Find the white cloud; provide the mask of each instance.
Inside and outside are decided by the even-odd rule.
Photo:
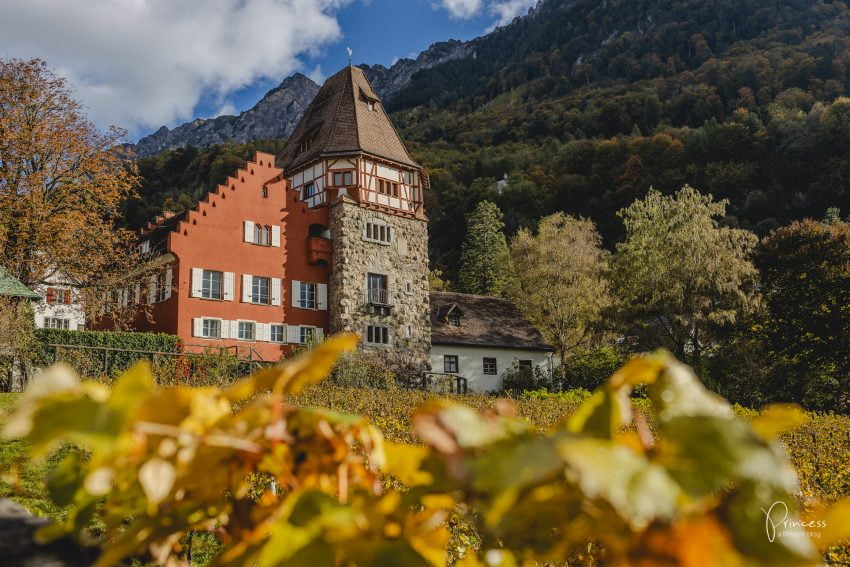
[[[508,24],[517,16],[525,14],[529,8],[537,4],[537,0],[488,0],[485,4],[485,0],[440,0],[439,6],[445,9],[453,19],[470,19],[478,16],[485,11],[496,19],[487,31],[492,31],[496,27]]]
[[[223,101],[227,95],[260,79],[278,80],[301,68],[300,56],[316,54],[342,36],[335,13],[352,0],[28,0],[24,2],[0,2],[4,16],[0,19],[0,57],[42,58],[76,87],[76,95],[89,109],[89,117],[101,127],[114,124],[136,131],[187,120],[204,93]]]
[[[492,28],[509,24],[515,17],[526,14],[529,8],[537,4],[537,0],[492,0],[489,4],[488,9],[489,13],[497,18]]]
[[[483,0],[441,0],[440,5],[449,12],[450,16],[457,19],[468,19],[474,17],[480,12],[483,5]]]
[[[214,111],[211,117],[215,117],[229,115],[235,115],[239,114],[239,110],[233,104],[228,102],[224,102],[224,103],[220,105],[216,111]]]

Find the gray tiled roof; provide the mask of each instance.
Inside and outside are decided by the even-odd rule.
[[[364,152],[402,164],[414,167],[419,167],[409,154],[362,69],[354,66],[348,66],[329,78],[319,91],[290,137],[282,152],[281,166],[286,170],[291,170],[322,156]],[[302,143],[310,145],[306,151],[302,151]],[[369,102],[374,104],[375,111],[369,109]]]
[[[0,265],[0,296],[36,299],[40,299],[41,295],[33,291],[28,288],[4,268]]]
[[[444,345],[477,346],[552,351],[552,347],[546,343],[538,330],[517,308],[511,301],[500,298],[449,292],[431,292],[430,297],[431,337],[433,344]],[[449,324],[446,316],[453,307],[461,312],[460,326],[453,326]]]

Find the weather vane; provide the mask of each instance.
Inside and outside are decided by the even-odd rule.
[[[349,58],[349,65],[351,65],[353,51],[351,47],[347,47],[347,50]]]

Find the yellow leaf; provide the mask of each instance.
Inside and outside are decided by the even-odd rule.
[[[420,469],[422,461],[427,457],[429,452],[426,447],[385,441],[386,464],[383,469],[384,472],[392,475],[407,486],[413,486],[429,484],[433,479],[431,474]]]
[[[139,469],[138,478],[142,488],[149,502],[149,513],[155,513],[156,506],[166,498],[170,492],[176,477],[176,471],[174,467],[170,462],[157,458],[153,458],[142,465]]]
[[[608,381],[608,388],[617,389],[627,386],[634,386],[640,384],[650,384],[654,382],[659,374],[666,366],[670,358],[670,354],[663,350],[659,350],[654,353],[635,357],[630,360],[612,375]]]
[[[820,534],[819,538],[812,540],[816,545],[823,550],[832,546],[843,543],[850,542],[850,499],[844,499],[835,503],[828,508],[824,510],[817,512],[806,520],[816,522],[806,529],[816,531]]]
[[[789,404],[773,404],[768,406],[754,419],[750,423],[754,430],[763,438],[767,440],[772,439],[782,432],[798,427],[807,421],[807,417],[804,411],[795,405]]]
[[[266,368],[245,379],[235,383],[225,390],[224,395],[233,402],[246,399],[256,392],[271,390],[284,395],[297,393],[310,384],[318,382],[327,377],[337,360],[343,353],[355,349],[359,340],[355,334],[343,333],[334,336],[316,347],[292,360]]]

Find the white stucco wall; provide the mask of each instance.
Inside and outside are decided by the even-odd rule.
[[[444,373],[444,355],[458,355],[458,370],[456,374],[467,379],[470,391],[486,392],[500,390],[502,386],[502,374],[512,366],[515,360],[531,360],[533,365],[547,371],[551,369],[552,359],[552,354],[548,352],[529,350],[488,347],[476,347],[433,344],[431,350],[431,367],[433,372]],[[484,375],[483,370],[483,357],[497,358],[497,375]]]
[[[33,302],[35,324],[36,328],[45,328],[45,318],[51,318],[66,319],[69,321],[68,330],[83,330],[85,326],[85,314],[79,301],[78,292],[67,285],[57,284],[36,286],[32,289],[41,295],[43,299]],[[67,289],[71,289],[71,295],[72,303],[69,304],[57,303],[48,304],[46,295],[48,287]]]

